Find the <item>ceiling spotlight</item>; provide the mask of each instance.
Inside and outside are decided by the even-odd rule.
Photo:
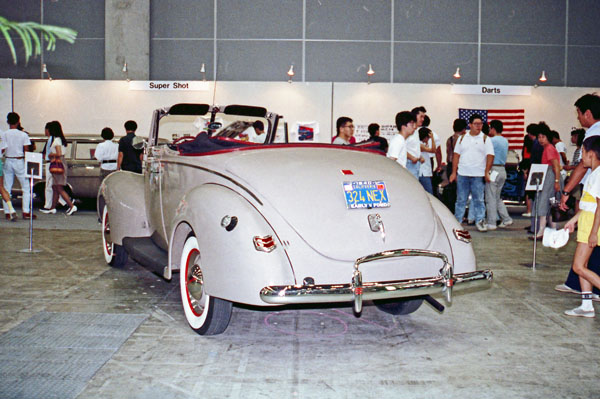
[[[293,64],[291,64],[289,69],[287,73],[288,77],[289,77],[288,82],[288,83],[292,83],[293,76],[295,75],[294,69],[293,68]]]
[[[375,73],[375,71],[373,69],[371,64],[369,64],[369,67],[367,72],[368,80],[368,84],[372,83],[371,82],[371,75],[372,77]]]
[[[369,64],[369,68],[367,72],[367,75],[371,76],[375,74],[375,71],[373,69],[371,64]]]
[[[460,71],[460,67],[457,67],[456,71],[453,75],[453,76],[455,79],[459,79],[461,78]]]
[[[127,62],[124,62],[124,64],[122,68],[122,71],[125,75],[127,83],[128,82],[130,81],[129,77],[128,76],[128,67]]]
[[[541,75],[539,79],[540,82],[546,82],[547,80],[547,78],[545,74],[545,70],[543,70]]]
[[[48,71],[46,64],[44,64],[46,63],[42,64],[42,79],[44,73],[47,74],[49,82],[50,81],[52,81],[52,78]]]

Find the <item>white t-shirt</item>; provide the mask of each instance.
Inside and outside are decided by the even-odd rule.
[[[478,136],[473,136],[469,133],[465,134],[458,139],[455,146],[454,153],[460,155],[457,173],[462,176],[475,177],[483,177],[485,173],[487,155],[494,155],[494,151],[492,141],[484,135],[481,131]]]
[[[60,137],[55,137],[50,148],[49,153],[51,154],[55,154],[58,152],[57,147],[60,146],[61,148],[61,155],[65,157],[66,150],[66,146],[63,145]]]
[[[587,130],[584,137],[584,141],[589,137],[593,136],[600,135],[600,121],[598,122],[597,122],[587,129]],[[585,184],[587,180],[591,173],[591,169],[588,169],[581,182],[583,184]]]
[[[339,136],[338,136],[333,140],[332,144],[341,145],[349,145],[350,143],[350,142],[345,140]]]
[[[421,155],[424,159],[424,163],[421,163],[419,176],[432,177],[433,173],[432,167],[432,163],[431,159],[435,157],[435,153],[426,152],[422,152]],[[441,142],[439,136],[435,132],[431,132],[433,133],[433,139],[437,148],[435,149],[439,148]],[[426,144],[429,147],[431,147],[431,139],[429,139]]]
[[[393,137],[389,142],[388,151],[386,155],[391,158],[396,158],[396,162],[397,162],[404,167],[406,167],[407,157],[406,141],[404,137],[400,133],[396,133]]]
[[[600,197],[600,168],[597,168],[591,172],[583,188],[584,193],[579,203],[579,206],[582,211],[588,211],[594,213],[596,210],[597,205],[597,201],[587,201],[585,197],[585,192],[589,193],[592,196],[596,199]]]
[[[2,134],[2,141],[6,144],[5,157],[8,158],[13,158],[24,157],[24,151],[23,147],[27,145],[32,145],[28,134],[23,131],[16,129],[9,129]]]
[[[415,132],[406,139],[406,152],[417,158],[420,158],[421,154],[420,145],[421,143],[419,139],[419,134],[417,130],[415,130]]]
[[[117,165],[116,161],[118,157],[118,143],[109,140],[105,140],[105,141],[97,145],[94,155],[94,157],[101,162],[104,161],[114,161],[116,162],[105,163],[101,163],[101,169],[106,170],[116,170]]]
[[[562,157],[561,153],[564,153],[566,157],[566,147],[564,143],[565,142],[559,141],[555,146],[555,147],[559,154],[559,160],[561,168],[564,166],[563,158]]]

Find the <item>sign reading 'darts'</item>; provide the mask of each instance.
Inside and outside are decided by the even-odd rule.
[[[509,86],[487,85],[462,85],[454,84],[451,89],[451,93],[455,94],[476,95],[516,95],[527,96],[531,95],[532,90],[532,86]]]
[[[156,91],[170,91],[174,90],[185,91],[208,91],[208,81],[130,81],[128,88],[129,90]]]

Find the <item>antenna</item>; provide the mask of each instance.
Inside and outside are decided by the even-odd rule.
[[[212,105],[215,106],[216,93],[217,81],[218,60],[218,58],[216,53],[215,51],[215,55],[214,55],[216,59],[215,66],[213,81],[213,94]]]

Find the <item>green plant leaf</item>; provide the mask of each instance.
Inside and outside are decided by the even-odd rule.
[[[31,56],[38,57],[41,53],[41,42],[36,31],[40,32],[44,40],[48,42],[46,47],[48,51],[54,51],[56,46],[57,39],[65,41],[71,44],[75,42],[77,36],[77,32],[70,28],[51,25],[45,25],[34,22],[14,22],[0,16],[0,29],[10,49],[14,64],[17,64],[17,57],[13,41],[10,35],[10,31],[14,31],[19,37],[23,43],[25,55],[25,63],[27,64]]]

